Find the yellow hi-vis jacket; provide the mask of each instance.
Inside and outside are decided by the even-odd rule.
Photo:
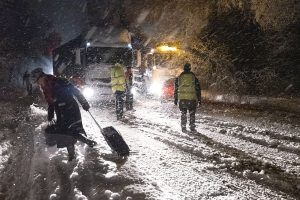
[[[182,73],[178,78],[178,99],[181,100],[197,100],[196,82],[196,78],[194,74],[192,73]]]
[[[115,94],[116,91],[125,91],[126,85],[125,74],[122,65],[118,64],[116,64],[112,67],[111,72],[111,78],[112,90]]]

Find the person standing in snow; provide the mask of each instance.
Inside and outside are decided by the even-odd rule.
[[[115,101],[117,120],[118,120],[122,119],[123,115],[123,109],[124,99],[126,87],[126,82],[124,70],[122,65],[118,63],[117,63],[112,67],[111,72],[111,78],[112,90],[115,96]]]
[[[175,79],[174,92],[174,104],[177,106],[179,100],[179,108],[181,112],[181,124],[182,132],[187,132],[186,126],[187,122],[187,111],[189,111],[190,118],[189,119],[191,132],[195,132],[196,131],[195,126],[195,116],[197,105],[197,104],[201,105],[201,89],[199,81],[193,72],[191,72],[191,65],[187,62],[184,66],[184,71]]]
[[[33,78],[40,87],[43,93],[48,104],[48,120],[49,124],[53,124],[54,114],[55,112],[57,120],[56,124],[59,129],[61,133],[72,137],[86,144],[91,147],[96,146],[96,142],[85,137],[86,135],[85,131],[82,124],[81,116],[79,107],[76,99],[79,101],[85,111],[88,111],[90,107],[88,102],[77,88],[68,81],[66,79],[58,78],[52,75],[45,74],[41,68],[37,68],[31,72]],[[75,158],[74,144],[66,146],[69,154],[69,162]]]
[[[127,67],[127,69],[125,73],[126,83],[126,109],[128,110],[132,110],[133,108],[133,95],[131,91],[133,82],[133,76],[132,72],[131,67]]]
[[[30,75],[27,70],[26,70],[23,76],[23,86],[25,85],[26,87],[27,95],[31,95],[32,93],[32,85],[30,79]]]

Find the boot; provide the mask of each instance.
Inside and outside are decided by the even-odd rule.
[[[194,128],[192,128],[190,129],[192,133],[196,133],[198,131]]]
[[[75,148],[73,144],[72,146],[68,146],[67,148],[68,154],[68,160],[69,162],[76,158],[75,155]]]
[[[70,162],[77,157],[74,156],[76,155],[73,155],[69,154],[68,157],[68,161]]]
[[[98,144],[95,142],[95,141],[87,139],[86,142],[87,145],[92,148],[93,147]]]
[[[191,125],[193,126],[190,126],[190,130],[192,133],[196,133],[198,131],[195,129],[195,125]]]
[[[183,133],[187,133],[187,129],[184,127],[182,127],[182,131]]]
[[[120,120],[124,117],[122,115],[117,115],[117,120]]]

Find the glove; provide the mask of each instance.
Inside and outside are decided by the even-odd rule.
[[[86,103],[82,105],[83,109],[86,111],[88,111],[90,107],[91,106],[87,103]]]

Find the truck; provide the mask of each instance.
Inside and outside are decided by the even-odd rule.
[[[146,61],[146,74],[148,78],[148,83],[147,85],[148,89],[148,93],[155,97],[159,98],[168,99],[173,97],[174,89],[174,81],[179,72],[178,73],[179,66],[178,61],[182,60],[182,51],[176,47],[165,44],[152,48],[145,57]]]
[[[85,97],[90,101],[97,100],[103,101],[108,100],[113,100],[111,86],[110,68],[115,64],[119,63],[126,67],[132,67],[134,58],[133,50],[131,44],[131,39],[130,34],[127,29],[119,28],[113,28],[105,29],[98,27],[92,27],[89,31],[62,45],[53,51],[53,71],[56,76],[63,77],[68,79],[81,89]]]

